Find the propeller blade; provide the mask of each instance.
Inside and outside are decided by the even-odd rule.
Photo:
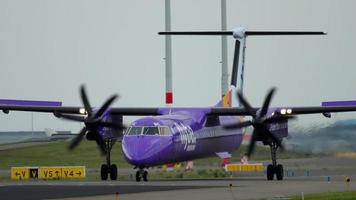
[[[83,122],[85,121],[85,117],[81,116],[71,115],[61,114],[57,114],[58,117],[68,120],[72,121]]]
[[[98,118],[102,116],[109,107],[115,100],[117,97],[118,99],[118,95],[114,94],[116,95],[112,95],[101,107],[95,114],[95,117],[93,118]]]
[[[83,128],[78,135],[74,138],[69,146],[69,150],[72,150],[81,142],[87,131],[86,127],[83,127]]]
[[[251,116],[253,116],[254,119],[256,116],[256,115],[253,109],[248,102],[243,96],[241,92],[239,91],[237,92],[238,98],[239,100],[244,107]]]
[[[278,115],[280,116],[275,116],[268,118],[265,120],[264,121],[265,124],[278,123],[282,123],[286,121],[287,120],[292,120],[297,118],[294,116],[282,115]]]
[[[270,103],[276,89],[277,88],[272,87],[274,88],[271,88],[266,96],[265,100],[261,109],[261,111],[259,115],[260,118],[265,116],[267,114]]]
[[[252,125],[252,122],[250,121],[244,121],[244,122],[232,124],[224,126],[225,129],[237,129],[245,127]]]
[[[86,92],[85,87],[83,84],[80,88],[80,92],[82,101],[85,109],[88,114],[89,119],[92,115],[92,111],[88,98]]]
[[[258,134],[256,130],[255,128],[252,134],[252,137],[250,143],[248,147],[247,154],[248,158],[249,156],[249,159],[252,154],[254,150],[257,137],[257,133]]]
[[[96,142],[98,147],[100,150],[102,155],[105,155],[106,154],[105,143],[101,136],[100,137],[99,133],[96,139]]]

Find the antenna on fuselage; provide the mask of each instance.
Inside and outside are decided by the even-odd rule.
[[[244,75],[244,64],[245,58],[246,38],[249,36],[277,36],[300,35],[325,35],[325,32],[305,31],[248,31],[243,27],[238,27],[230,31],[189,31],[175,32],[177,31],[171,32],[159,32],[158,35],[187,35],[210,36],[228,36],[232,35],[236,41],[235,42],[235,48],[233,61],[233,65],[231,77],[231,86],[238,90],[243,95]],[[238,102],[237,106],[240,106]]]

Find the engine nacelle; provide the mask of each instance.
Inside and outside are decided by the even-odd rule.
[[[288,137],[288,120],[286,119],[281,122],[277,123],[272,123],[268,125],[267,126],[270,132],[277,138],[281,140],[286,137]],[[290,114],[286,112],[283,111],[286,109],[282,108],[270,108],[267,113],[266,115],[268,119],[269,118],[275,116],[279,116],[287,114]],[[269,138],[262,135],[256,140],[260,141],[269,143],[268,142]],[[259,110],[257,113],[258,116],[259,112]]]

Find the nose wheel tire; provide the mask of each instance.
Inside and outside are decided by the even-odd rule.
[[[109,170],[108,165],[104,164],[102,164],[101,167],[101,180],[107,180],[108,178]]]
[[[141,179],[145,182],[149,181],[148,180],[148,171],[144,170],[138,170],[136,173],[136,182],[140,182],[141,180]]]
[[[136,174],[136,182],[140,182],[141,180],[141,178],[140,171],[137,171]]]
[[[146,171],[144,171],[143,174],[143,181],[147,182],[148,181],[147,176],[148,176],[148,172]]]

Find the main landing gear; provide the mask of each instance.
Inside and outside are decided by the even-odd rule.
[[[115,164],[111,164],[111,150],[115,142],[116,141],[108,140],[109,141],[105,141],[106,163],[107,164],[102,164],[101,167],[101,180],[107,180],[110,174],[110,179],[113,180],[117,180],[118,173],[117,169],[117,165]]]
[[[149,181],[148,180],[147,178],[148,176],[148,172],[146,169],[145,171],[143,167],[140,167],[139,170],[136,171],[136,182],[140,182],[141,180],[141,179],[145,182]]]
[[[278,164],[277,165],[277,160],[276,153],[278,149],[278,145],[274,142],[272,142],[268,145],[270,146],[271,154],[272,164],[269,164],[267,167],[267,180],[273,180],[274,178],[274,174],[276,174],[276,179],[279,180],[283,180],[284,175],[283,166],[284,165]]]

